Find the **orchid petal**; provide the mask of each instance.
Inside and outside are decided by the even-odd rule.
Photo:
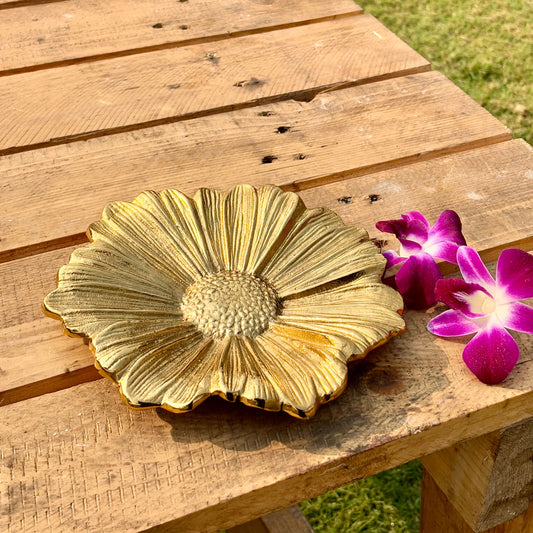
[[[500,254],[497,265],[496,279],[499,288],[503,289],[510,298],[517,299],[533,298],[533,256],[519,249],[506,249]]]
[[[429,230],[429,240],[433,242],[440,242],[445,241],[457,244],[458,245],[466,245],[465,239],[462,233],[462,226],[461,221],[457,213],[452,210],[444,210],[441,214],[433,227]]]
[[[460,246],[452,242],[438,242],[433,244],[427,245],[424,248],[425,251],[434,257],[448,262],[453,264],[457,264],[457,252],[459,247]]]
[[[387,233],[391,233],[397,236],[401,234],[405,234],[407,230],[407,221],[400,219],[393,219],[395,220],[378,221],[375,225],[379,231]]]
[[[494,311],[495,305],[494,299],[484,288],[477,284],[472,283],[468,283],[463,280],[455,278],[450,278],[436,281],[435,294],[437,300],[443,302],[451,308],[457,310],[467,317],[472,318],[484,316]]]
[[[478,253],[473,248],[466,246],[459,247],[457,254],[457,262],[458,264],[464,279],[470,283],[476,283],[488,289],[494,288],[495,282],[482,261]]]
[[[424,222],[417,219],[413,219],[405,218],[409,215],[402,215],[402,219],[376,222],[376,228],[383,232],[394,234],[403,245],[405,241],[421,244],[426,242],[428,235],[428,231],[427,220],[424,225]]]
[[[520,302],[513,302],[498,308],[498,316],[505,327],[519,332],[533,334],[533,308]]]
[[[405,252],[407,255],[407,257],[423,252],[423,246],[417,242],[412,240],[404,239],[398,239],[401,244],[401,248],[400,253]]]
[[[396,275],[396,281],[399,291],[402,295],[406,306],[412,309],[424,309],[433,305],[436,301],[434,290],[437,280],[442,278],[441,274],[433,258],[429,254],[421,253],[410,257],[402,266]]]
[[[406,220],[408,222],[412,223],[413,221],[417,221],[421,223],[427,230],[429,233],[430,227],[429,223],[427,220],[425,216],[421,213],[417,211],[411,211],[406,214],[402,215],[402,219]]]
[[[381,253],[386,258],[387,262],[386,269],[392,268],[394,266],[402,263],[406,261],[408,259],[407,258],[399,256],[395,251],[391,250],[388,250]]]
[[[468,368],[484,383],[489,384],[495,384],[501,382],[507,377],[518,361],[519,355],[519,349],[517,343],[509,333],[503,328],[498,325],[494,325],[480,331],[465,347],[463,354],[463,359]]]
[[[445,337],[453,337],[466,335],[477,332],[480,328],[473,322],[459,312],[454,310],[447,310],[431,320],[428,324],[427,327],[430,332],[435,335]]]

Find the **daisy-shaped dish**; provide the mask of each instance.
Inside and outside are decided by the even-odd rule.
[[[296,417],[309,418],[320,405],[338,396],[346,387],[348,361],[358,359],[403,330],[402,297],[380,281],[386,262],[363,229],[344,225],[338,215],[326,209],[307,209],[297,195],[269,185],[258,189],[244,185],[225,192],[200,188],[192,199],[175,190],[142,192],[132,203],[114,202],[105,207],[101,220],[89,226],[90,243],[73,251],[69,263],[59,270],[58,288],[44,298],[45,313],[62,320],[68,333],[89,338],[99,371],[119,384],[122,397],[130,407],[161,407],[176,412],[187,412],[212,395],[273,411],[283,410]]]

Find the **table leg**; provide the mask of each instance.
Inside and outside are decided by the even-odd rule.
[[[228,529],[226,533],[313,533],[312,529],[298,506],[293,506],[270,514],[235,527]]]
[[[519,424],[456,445],[423,458],[422,462],[425,468],[422,501],[422,518],[421,533],[448,532],[469,533],[489,530],[493,533],[522,533],[533,530],[533,512],[531,502],[533,498],[533,418]]]

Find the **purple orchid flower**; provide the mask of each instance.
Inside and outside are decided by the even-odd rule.
[[[450,209],[442,212],[434,226],[430,227],[428,221],[420,212],[412,211],[404,215],[398,220],[381,221],[376,224],[377,229],[383,232],[393,233],[401,243],[400,255],[393,251],[386,251],[382,254],[387,258],[387,268],[403,263],[395,277],[397,288],[402,295],[406,306],[412,309],[425,309],[435,304],[437,300],[434,291],[436,282],[442,277],[434,258],[442,259],[456,265],[456,256],[458,247],[467,244],[461,230],[462,226],[458,214]]]
[[[493,384],[503,381],[509,374],[519,359],[519,349],[517,343],[505,328],[520,332],[533,334],[533,309],[518,300],[533,297],[533,256],[521,250],[515,249],[505,249],[499,256],[496,271],[496,281],[489,273],[476,251],[469,247],[460,247],[457,256],[458,264],[464,279],[446,279],[438,281],[436,287],[437,298],[452,308],[429,321],[428,330],[437,336],[450,337],[460,336],[476,333],[463,350],[463,359],[469,369],[484,383]]]

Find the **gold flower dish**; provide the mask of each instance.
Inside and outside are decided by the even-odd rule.
[[[192,199],[175,190],[142,192],[132,203],[114,202],[105,207],[101,220],[90,225],[88,232],[91,242],[73,251],[69,263],[59,270],[58,287],[44,299],[45,313],[62,321],[68,333],[89,338],[99,372],[119,384],[121,394],[128,405],[135,408],[160,406],[174,412],[187,412],[212,395],[272,411],[282,410],[301,419],[311,417],[320,405],[340,395],[347,383],[347,362],[364,357],[370,351],[404,329],[400,294],[380,282],[386,261],[362,229],[344,225],[338,215],[326,209],[307,209],[297,195],[272,186],[259,188],[243,185],[226,192],[200,188]]]

